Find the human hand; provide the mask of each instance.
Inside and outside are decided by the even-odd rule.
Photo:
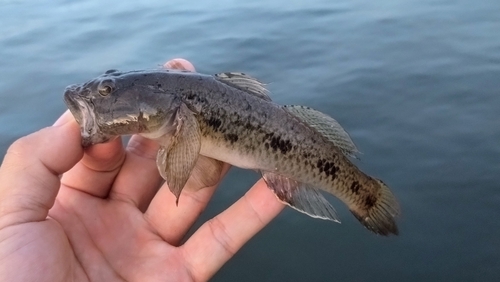
[[[207,280],[240,248],[279,213],[284,207],[260,179],[245,195],[225,211],[203,224],[184,244],[180,245],[182,239],[206,206],[217,185],[201,189],[205,178],[210,177],[205,170],[196,169],[183,190],[177,207],[175,197],[165,184],[158,190],[162,182],[155,161],[158,144],[140,136],[133,136],[124,149],[120,138],[105,144],[94,145],[84,150],[80,144],[81,140],[79,126],[67,111],[54,125],[17,140],[9,149],[0,168],[0,281],[203,281]],[[189,62],[178,59],[167,62],[166,67],[195,70]],[[197,168],[206,167],[210,159],[201,156]],[[230,166],[223,164],[223,175]]]

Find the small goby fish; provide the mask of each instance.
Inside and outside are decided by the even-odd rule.
[[[262,83],[244,73],[225,73],[210,75],[175,70],[147,70],[123,72],[109,70],[104,74],[85,83],[67,87],[64,96],[65,102],[81,127],[82,143],[84,147],[107,141],[121,135],[138,134],[157,141],[160,145],[157,160],[158,168],[177,200],[200,154],[238,167],[260,171],[269,188],[274,192],[279,200],[293,208],[314,217],[339,222],[335,210],[319,191],[320,189],[332,194],[345,203],[353,214],[366,228],[380,235],[399,234],[395,219],[399,212],[399,206],[393,194],[383,182],[360,171],[349,159],[358,152],[350,137],[337,121],[323,113],[307,107],[290,105],[282,106],[271,101],[268,91]]]

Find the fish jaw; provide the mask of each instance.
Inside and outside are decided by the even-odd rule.
[[[66,88],[64,95],[64,100],[70,111],[79,125],[80,125],[81,137],[82,138],[81,143],[84,148],[94,144],[103,143],[113,139],[113,136],[106,135],[101,132],[97,123],[93,105],[86,97],[85,90],[82,91],[82,87],[78,85],[71,85]]]

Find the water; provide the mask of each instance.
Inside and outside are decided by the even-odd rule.
[[[310,218],[288,209],[253,239],[213,278],[218,281],[494,281],[500,273],[500,144],[500,34],[500,2],[495,0],[471,1],[425,0],[361,0],[257,1],[247,2],[226,0],[196,3],[192,1],[151,1],[130,2],[113,1],[103,4],[99,1],[2,1],[0,5],[0,154],[2,158],[9,144],[19,137],[51,124],[65,109],[61,95],[66,85],[84,81],[112,68],[126,70],[155,67],[173,57],[183,57],[192,61],[200,72],[243,71],[269,83],[273,99],[279,103],[308,105],[335,117],[348,131],[363,154],[359,165],[364,171],[381,178],[391,186],[401,203],[400,236],[388,238],[378,237],[363,229],[342,205],[336,205],[343,223],[339,225]],[[218,191],[199,223],[217,214],[239,198],[256,179],[256,175],[246,171],[234,170]]]

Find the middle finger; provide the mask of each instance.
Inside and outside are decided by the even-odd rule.
[[[126,149],[127,153],[125,162],[123,164],[120,172],[117,176],[109,195],[111,200],[118,200],[130,203],[138,208],[142,211],[145,211],[163,181],[158,171],[156,163],[156,157],[159,146],[156,141],[150,140],[138,135],[131,136],[131,138]]]
[[[153,199],[145,214],[145,218],[162,238],[165,241],[173,245],[178,245],[201,213],[205,208],[223,176],[226,174],[231,165],[200,155],[193,171],[180,196],[178,205],[176,205],[176,199],[174,195],[168,188],[166,183]]]

